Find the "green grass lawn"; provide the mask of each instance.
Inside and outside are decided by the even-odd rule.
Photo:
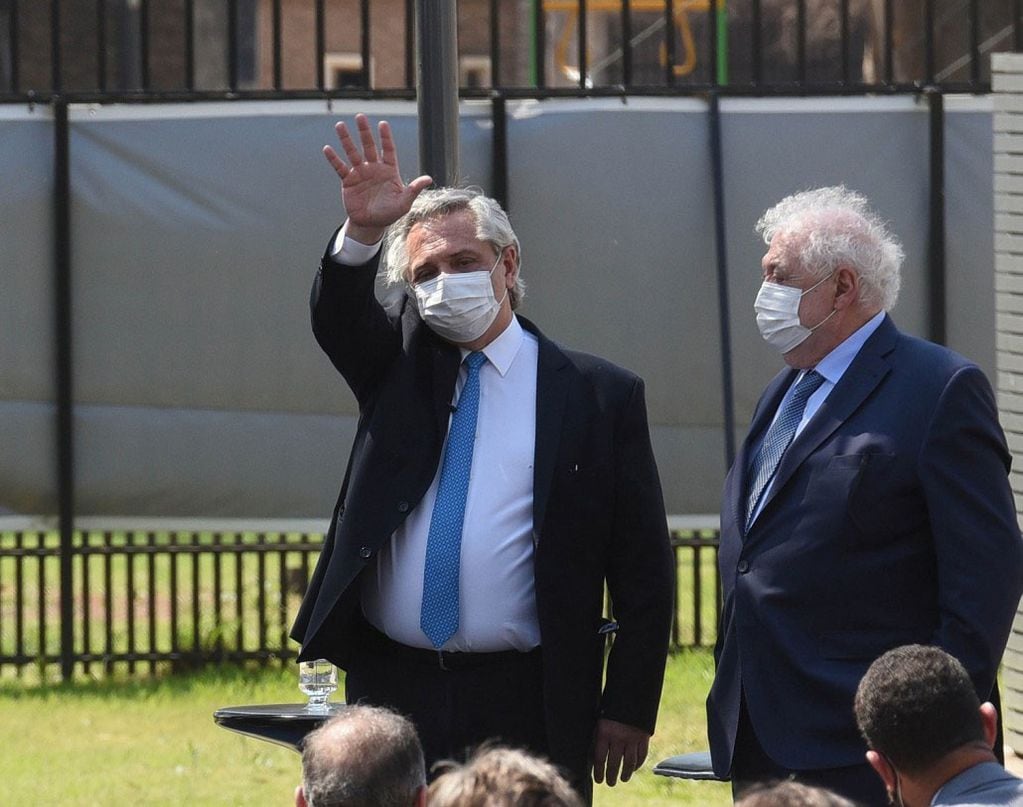
[[[300,757],[290,750],[229,732],[214,725],[211,714],[221,706],[299,701],[294,668],[284,670],[244,671],[233,668],[134,682],[105,682],[36,687],[10,680],[0,682],[0,800],[6,804],[119,805],[291,804],[293,790],[300,778]],[[596,792],[596,805],[729,805],[729,786],[717,783],[686,783],[655,776],[649,770],[653,763],[669,755],[705,748],[703,703],[713,673],[710,651],[692,651],[674,655],[669,663],[658,728],[646,766],[632,781],[612,789],[600,785]]]

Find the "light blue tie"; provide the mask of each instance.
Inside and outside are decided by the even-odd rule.
[[[473,454],[479,402],[479,371],[486,358],[482,352],[473,352],[466,357],[467,377],[451,420],[435,503],[432,514],[426,551],[420,627],[436,648],[441,648],[457,630],[459,622],[459,582],[460,550],[467,493]]]
[[[820,386],[824,380],[823,376],[812,369],[800,379],[767,432],[759,450],[751,465],[749,476],[751,480],[747,502],[746,525],[748,529],[756,512],[758,504],[795,434],[798,425],[801,420],[808,399]]]

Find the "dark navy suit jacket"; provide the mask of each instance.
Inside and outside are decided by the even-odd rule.
[[[937,644],[965,664],[983,701],[989,696],[1023,586],[1023,551],[1008,474],[1010,460],[990,385],[978,367],[949,350],[899,332],[887,316],[782,459],[768,499],[747,534],[744,524],[750,446],[758,443],[797,371],[787,368],[772,381],[758,403],[747,438],[724,484],[719,565],[725,604],[715,653],[717,670],[708,701],[708,727],[715,773],[730,772],[742,693],[762,748],[782,767],[807,770],[863,763],[866,749],[856,730],[852,709],[854,691],[870,663],[885,650],[907,643]]]
[[[584,777],[596,721],[600,715],[653,732],[662,683],[672,609],[672,560],[660,483],[650,443],[642,380],[605,360],[558,347],[521,316],[520,323],[538,338],[538,379],[533,504],[535,590],[541,639],[546,727],[553,760]],[[373,293],[377,259],[361,267],[338,266],[325,256],[311,294],[314,335],[357,397],[360,417],[348,468],[322,553],[291,635],[302,644],[301,658],[327,657],[343,668],[358,652],[359,576],[423,496],[435,475],[446,433],[461,353],[424,326],[413,304],[393,314],[381,308]],[[602,633],[605,583],[620,627],[607,659],[606,680],[602,680],[606,635]]]

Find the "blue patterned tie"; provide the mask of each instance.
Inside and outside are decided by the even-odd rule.
[[[798,425],[801,421],[808,398],[820,387],[824,380],[823,376],[812,369],[804,375],[795,386],[791,394],[765,435],[759,451],[751,464],[749,476],[751,480],[747,502],[746,525],[748,529],[761,498],[794,436]]]
[[[432,514],[427,543],[420,627],[436,648],[441,648],[457,630],[459,622],[459,582],[460,552],[463,523],[474,446],[479,400],[479,371],[486,358],[482,352],[473,352],[466,357],[467,377],[451,420],[435,503]]]

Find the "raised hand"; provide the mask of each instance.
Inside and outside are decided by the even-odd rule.
[[[355,119],[361,146],[360,150],[344,122],[338,122],[335,127],[347,162],[328,144],[322,151],[341,180],[342,200],[349,220],[347,235],[364,243],[374,243],[379,240],[385,229],[408,211],[416,197],[432,183],[432,178],[424,175],[405,185],[400,176],[396,150],[389,125],[385,120],[379,123],[380,150],[378,150],[367,116],[360,113]]]

